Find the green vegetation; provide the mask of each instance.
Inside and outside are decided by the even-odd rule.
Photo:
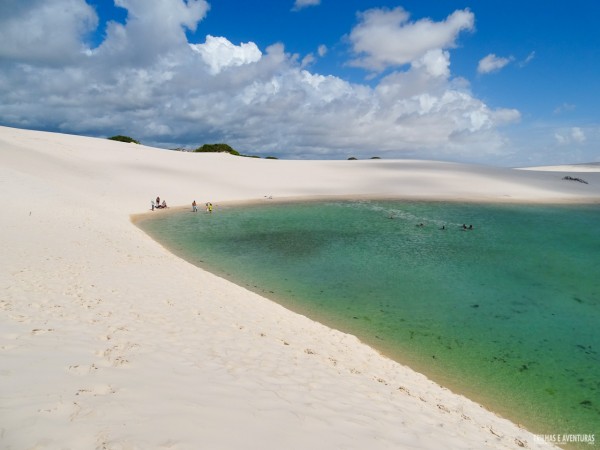
[[[224,143],[218,143],[214,144],[205,144],[191,151],[200,153],[228,153],[232,155],[253,158],[261,158],[260,156],[252,155],[247,155],[241,154],[229,145]],[[140,142],[128,136],[122,135],[115,135],[106,139],[122,142],[140,144]],[[189,150],[183,147],[172,148],[173,151],[180,151],[185,152]],[[273,156],[268,156],[264,159],[279,159]]]
[[[140,142],[128,136],[121,135],[118,135],[110,137],[107,139],[111,140],[123,142],[130,143],[140,144]]]
[[[241,154],[228,145],[223,143],[218,143],[216,144],[205,144],[198,148],[193,151],[196,152],[200,152],[221,153],[229,153],[233,155],[239,156]]]
[[[194,152],[215,153],[228,153],[237,156],[252,158],[260,158],[260,156],[255,155],[251,155],[241,154],[237,151],[227,144],[223,143],[219,143],[215,144],[205,144],[192,151]],[[272,156],[268,156],[264,159],[279,159]]]
[[[228,153],[232,155],[253,158],[261,158],[261,156],[241,154],[229,145],[224,143],[216,143],[214,144],[205,144],[191,151],[194,152],[201,153]],[[140,142],[128,136],[122,135],[115,135],[106,139],[122,142],[140,144]],[[190,151],[183,147],[171,149],[175,151]],[[274,156],[266,156],[265,159],[275,160],[280,159]],[[350,160],[356,160],[359,158],[352,156],[347,159]],[[370,159],[382,159],[378,156],[374,156]]]
[[[213,144],[205,144],[191,151],[200,153],[228,153],[232,155],[253,158],[261,158],[260,156],[254,155],[249,155],[241,154],[229,145],[224,143],[217,143]],[[115,135],[106,139],[122,142],[140,144],[140,142],[128,136],[122,135]],[[184,152],[189,150],[183,147],[179,147],[171,150]],[[265,159],[277,160],[278,158],[274,156],[266,156]],[[350,160],[357,160],[357,157],[352,156],[347,159]],[[370,159],[382,159],[378,156],[374,156]]]

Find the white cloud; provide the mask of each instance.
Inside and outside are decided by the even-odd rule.
[[[152,5],[148,5],[147,0],[114,0],[116,6],[127,9],[128,13],[128,22],[133,21],[140,24],[160,26],[160,28],[146,31],[157,31],[162,30],[167,31],[170,36],[175,27],[184,26],[193,31],[196,29],[197,24],[206,14],[209,8],[208,3],[204,0],[187,0],[183,1],[161,0],[153,0]]]
[[[507,57],[499,57],[494,54],[489,54],[479,61],[477,71],[481,74],[487,74],[493,72],[498,71],[503,68],[510,63],[513,59],[513,57],[505,58]]]
[[[529,54],[525,59],[519,63],[519,67],[523,67],[529,64],[535,57],[535,51],[533,51],[529,53]]]
[[[301,67],[304,68],[308,66],[309,66],[315,62],[315,58],[313,54],[312,53],[308,53],[310,54],[305,55],[301,62]]]
[[[205,43],[189,43],[183,28],[194,29],[209,9],[205,1],[161,0],[119,0],[118,4],[128,9],[127,24],[110,23],[104,42],[89,55],[78,50],[84,43],[81,32],[95,16],[87,14],[85,1],[69,0],[73,6],[61,38],[71,53],[69,64],[39,59],[33,51],[25,58],[6,51],[0,61],[0,124],[101,136],[127,134],[147,144],[167,147],[194,146],[212,142],[226,142],[242,152],[298,157],[393,156],[440,158],[479,158],[500,152],[506,144],[497,127],[519,120],[519,113],[511,109],[492,109],[471,94],[467,80],[451,78],[449,50],[460,30],[472,28],[473,14],[461,10],[438,23],[398,21],[403,10],[377,10],[361,16],[360,30],[381,30],[379,37],[405,37],[418,44],[415,50],[407,43],[395,44],[379,53],[370,47],[376,42],[356,37],[355,45],[362,45],[365,65],[369,68],[408,63],[408,67],[389,73],[373,86],[349,83],[337,77],[312,74],[279,43],[261,51],[253,42],[235,45],[224,37],[207,36]],[[50,30],[55,16],[46,12],[47,2],[28,2],[27,14],[14,12],[0,19],[14,27],[23,26],[35,17],[41,29]],[[2,50],[18,45],[18,35],[5,32]],[[389,26],[374,26],[388,21]]]
[[[563,104],[555,108],[553,112],[555,114],[561,114],[565,112],[570,112],[575,110],[576,108],[575,104],[564,103]]]
[[[223,37],[215,37],[208,35],[204,44],[190,44],[190,47],[201,55],[204,62],[210,66],[210,72],[215,75],[221,72],[224,68],[244,65],[257,62],[261,59],[262,53],[254,43],[241,43],[238,47]]]
[[[107,57],[122,65],[147,65],[172,52],[180,52],[188,44],[184,28],[194,31],[198,22],[204,18],[209,8],[208,3],[204,0],[153,0],[150,6],[146,0],[115,0],[115,5],[127,9],[128,13],[126,25],[112,22],[107,25],[107,37],[95,52]]]
[[[87,33],[96,28],[98,22],[98,18],[94,10],[82,0],[1,0],[0,5],[0,59],[7,59],[29,63],[58,64],[63,64],[72,60],[85,50],[83,39]]]
[[[474,25],[474,15],[468,9],[455,11],[442,22],[434,22],[429,19],[422,19],[415,22],[409,22],[409,13],[400,7],[391,10],[385,9],[372,9],[360,14],[360,22],[351,32],[349,38],[358,57],[350,63],[355,66],[380,71],[391,66],[401,66],[421,58],[429,51],[450,48],[454,47],[459,33],[464,30],[472,30]]]
[[[578,127],[573,127],[571,130],[571,135],[572,139],[576,142],[583,143],[586,139],[586,137],[582,129]]]
[[[317,59],[317,58],[313,53],[309,53],[302,58],[300,65],[303,69],[313,64]],[[320,45],[317,49],[317,53],[318,57],[322,57],[326,55],[328,50],[326,46],[324,45]]]
[[[451,74],[449,69],[450,63],[449,53],[438,49],[430,50],[426,53],[418,60],[413,62],[412,66],[416,69],[424,68],[431,77],[442,77],[446,78]]]
[[[572,127],[568,129],[556,131],[554,135],[556,141],[559,145],[563,145],[580,144],[586,141],[586,136],[583,130],[579,127]]]
[[[295,0],[295,2],[292,11],[297,11],[306,7],[319,5],[321,0]]]

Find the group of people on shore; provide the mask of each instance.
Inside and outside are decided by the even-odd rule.
[[[151,200],[151,210],[167,208],[168,207],[165,199],[164,199],[161,204],[161,201],[159,196],[157,196],[155,200]],[[208,201],[205,205],[206,209],[206,212],[211,213],[212,213],[213,207],[212,203]],[[198,209],[197,204],[195,200],[193,200],[192,205],[192,212],[198,212]]]
[[[211,202],[207,202],[205,205],[206,209],[206,212],[211,213],[212,213],[213,207],[212,203]],[[192,212],[198,212],[198,208],[195,199],[192,203]]]
[[[154,211],[154,209],[166,209],[167,207],[167,205],[166,200],[163,200],[161,204],[160,199],[160,197],[158,196],[157,195],[156,200],[151,200],[151,210]]]

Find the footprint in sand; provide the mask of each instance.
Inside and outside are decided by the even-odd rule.
[[[117,392],[111,385],[103,384],[99,384],[101,385],[96,385],[92,387],[78,389],[75,395],[78,396],[92,396],[97,397],[111,394],[115,394]]]
[[[13,307],[12,303],[8,302],[10,301],[0,300],[0,310],[7,311],[12,311]],[[5,288],[8,289],[10,288]]]
[[[47,329],[42,329],[36,328],[31,331],[31,334],[34,335],[45,334],[45,333],[54,331],[55,330],[51,328]]]
[[[437,404],[438,409],[439,409],[444,412],[446,413],[450,413],[451,412],[445,405],[441,404]]]
[[[75,402],[73,402],[73,411],[70,416],[70,420],[71,422],[76,420],[77,419],[89,416],[95,414],[95,410],[92,408],[86,408],[82,407],[79,403]]]
[[[73,374],[78,375],[85,375],[90,374],[98,370],[98,367],[94,364],[90,364],[92,365],[72,365],[68,366],[68,371]]]
[[[61,401],[60,401],[51,407],[40,408],[36,411],[39,413],[48,414],[56,414],[65,415],[69,413],[69,409],[67,404]]]
[[[9,317],[14,320],[21,323],[30,323],[31,321],[31,319],[27,316],[20,314],[18,315],[10,315]]]
[[[134,352],[140,345],[128,342],[123,344],[117,344],[103,350],[96,352],[96,355],[102,358],[109,363],[114,367],[118,367],[130,363],[125,354]]]

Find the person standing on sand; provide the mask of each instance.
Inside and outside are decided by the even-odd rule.
[[[192,204],[193,212],[197,212],[198,211],[196,201],[194,200]]]
[[[151,210],[154,211],[155,207],[155,201],[153,200],[151,200]]]

